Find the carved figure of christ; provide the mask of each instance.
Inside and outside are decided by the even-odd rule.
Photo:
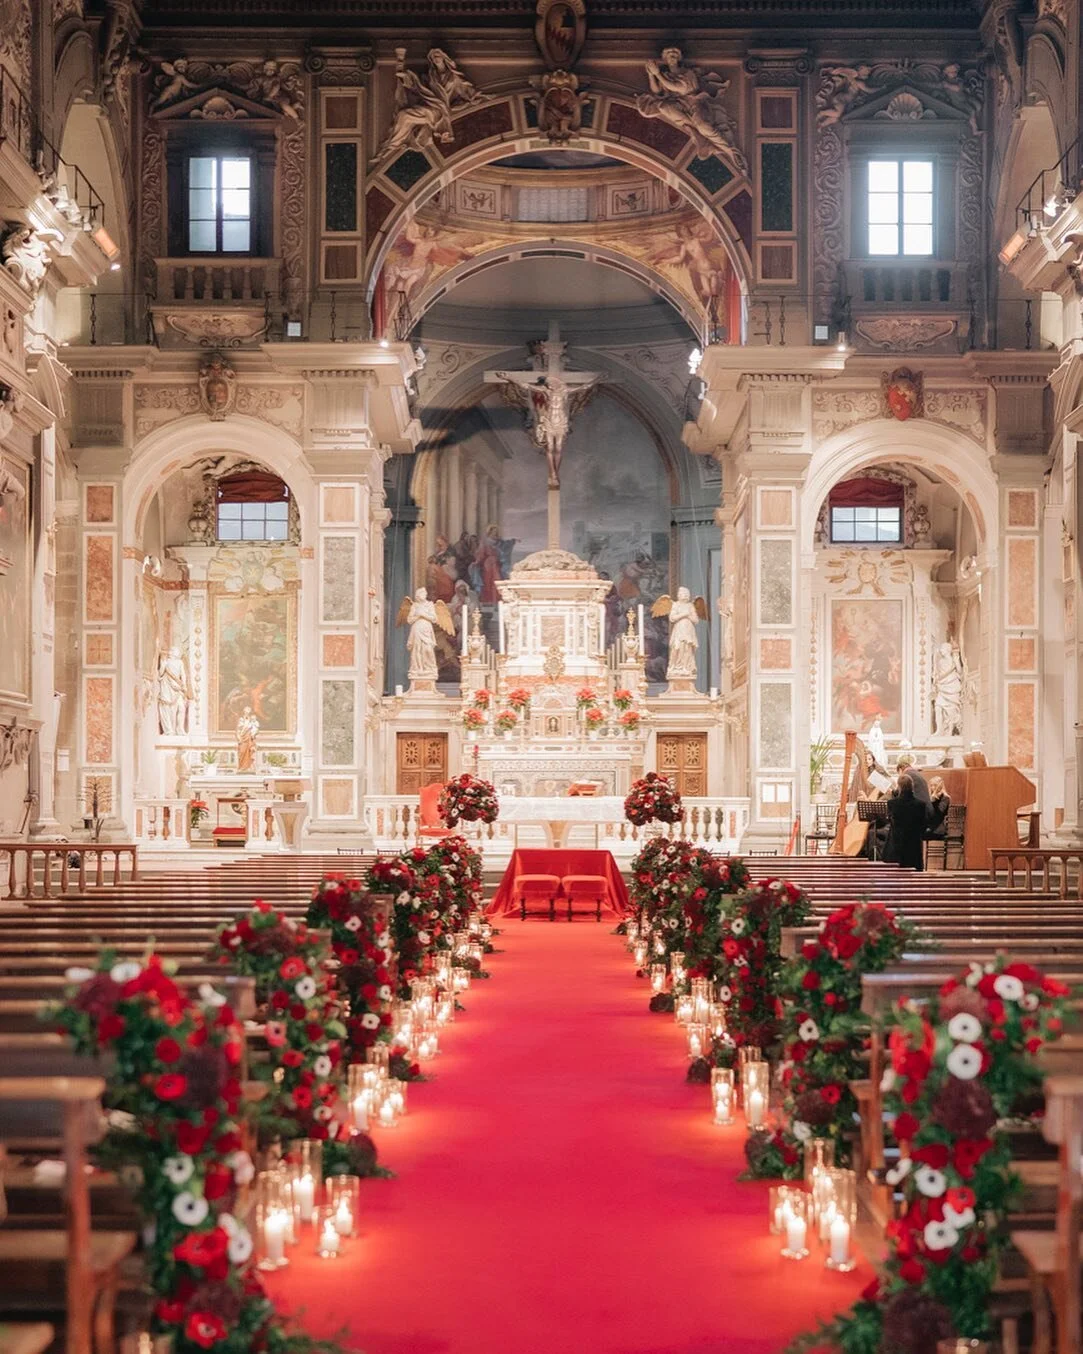
[[[560,340],[558,323],[550,320],[547,340],[537,345],[542,361],[530,371],[489,371],[484,374],[485,382],[499,384],[506,400],[524,410],[529,416],[532,439],[545,455],[548,463],[548,548],[560,549],[560,466],[572,417],[584,407],[604,378],[601,373],[570,371],[564,367],[565,343]]]

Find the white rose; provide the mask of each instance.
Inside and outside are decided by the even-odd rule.
[[[972,1014],[960,1012],[949,1021],[948,1028],[948,1034],[955,1041],[971,1044],[980,1039],[982,1032],[981,1022]]]
[[[325,1078],[330,1075],[332,1068],[332,1063],[330,1058],[325,1055],[318,1056],[313,1065],[313,1070],[316,1076],[320,1078]]]
[[[360,930],[362,922],[360,916],[352,915],[345,920],[344,924],[345,928],[352,932]]]
[[[231,1154],[227,1159],[227,1163],[231,1168],[233,1172],[235,1183],[239,1185],[248,1185],[255,1177],[255,1167],[251,1157],[246,1151],[240,1150]]]
[[[417,938],[420,944],[425,945],[429,944],[431,938],[429,932],[421,930],[417,934]]]
[[[930,1250],[935,1251],[950,1249],[959,1239],[959,1233],[948,1222],[931,1222],[926,1225],[923,1235],[926,1247]]]
[[[142,966],[134,961],[123,961],[114,965],[110,972],[110,976],[115,983],[124,984],[138,977],[142,970]]]
[[[926,1197],[933,1198],[939,1198],[946,1192],[948,1185],[947,1178],[942,1172],[924,1164],[915,1172],[914,1183],[919,1192]]]
[[[93,976],[93,970],[86,967],[77,966],[66,969],[65,974],[65,979],[70,983],[77,984],[81,984],[85,982]]]
[[[944,1205],[944,1221],[961,1232],[964,1229],[973,1225],[976,1220],[976,1215],[974,1209],[969,1207],[959,1211],[954,1210],[950,1205]]]
[[[179,1187],[187,1183],[194,1173],[194,1163],[191,1157],[184,1155],[174,1155],[164,1160],[162,1168],[164,1173],[172,1184]]]
[[[979,1075],[982,1065],[982,1054],[970,1044],[958,1044],[953,1048],[946,1061],[947,1070],[956,1078],[962,1080],[970,1080],[975,1078]]]
[[[205,1221],[210,1211],[208,1201],[201,1195],[195,1195],[188,1191],[183,1191],[173,1198],[172,1207],[173,1216],[183,1225],[190,1227],[197,1227]]]
[[[1025,994],[1025,989],[1021,980],[1013,975],[1001,974],[995,979],[994,990],[1001,999],[1007,1001],[1019,1002]]]
[[[894,1186],[899,1184],[909,1173],[912,1168],[912,1160],[909,1158],[900,1158],[896,1165],[886,1171],[885,1176],[886,1182],[890,1185]]]
[[[810,1125],[802,1121],[795,1120],[791,1123],[790,1127],[792,1135],[800,1142],[805,1142],[811,1139],[812,1134],[812,1130]]]
[[[813,1042],[818,1040],[820,1032],[817,1023],[811,1018],[807,1018],[799,1027],[798,1032],[799,1038],[805,1042]]]
[[[245,1227],[239,1227],[230,1238],[227,1247],[227,1252],[230,1262],[237,1265],[243,1264],[251,1257],[254,1247],[253,1240],[250,1232]]]
[[[314,979],[310,976],[305,976],[299,980],[295,985],[294,990],[297,996],[300,1000],[305,1001],[312,999],[316,994],[317,990],[317,985]]]
[[[375,1013],[367,1012],[361,1018],[361,1022],[364,1029],[375,1029],[379,1028],[380,1022],[379,1018]]]
[[[382,984],[378,989],[378,998],[382,1001],[387,1001],[391,999],[393,994],[390,985],[386,984]]]
[[[883,1072],[880,1084],[880,1090],[883,1095],[889,1093],[893,1090],[896,1080],[896,1074],[893,1068],[888,1065]]]

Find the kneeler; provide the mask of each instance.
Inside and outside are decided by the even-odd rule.
[[[528,902],[532,900],[545,901],[550,921],[555,920],[555,900],[560,890],[561,882],[560,877],[554,874],[537,873],[539,874],[520,874],[515,880],[515,897],[519,904],[521,920],[525,920],[528,914]]]

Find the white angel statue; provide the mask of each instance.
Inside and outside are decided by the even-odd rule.
[[[698,595],[693,601],[688,587],[680,586],[675,601],[667,594],[658,598],[651,608],[652,617],[668,617],[670,626],[669,645],[669,660],[666,674],[667,680],[695,678],[698,643],[696,627],[698,621],[706,620],[708,613],[704,598]]]
[[[439,627],[446,635],[453,636],[455,632],[454,623],[446,604],[443,600],[430,601],[426,588],[420,587],[411,598],[406,596],[400,604],[396,622],[397,626],[410,625],[407,648],[410,658],[408,675],[411,680],[435,681],[438,673],[435,627]]]

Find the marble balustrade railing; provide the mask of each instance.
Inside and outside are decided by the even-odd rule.
[[[134,839],[142,849],[187,849],[189,842],[189,801],[183,798],[138,796],[134,804]]]

